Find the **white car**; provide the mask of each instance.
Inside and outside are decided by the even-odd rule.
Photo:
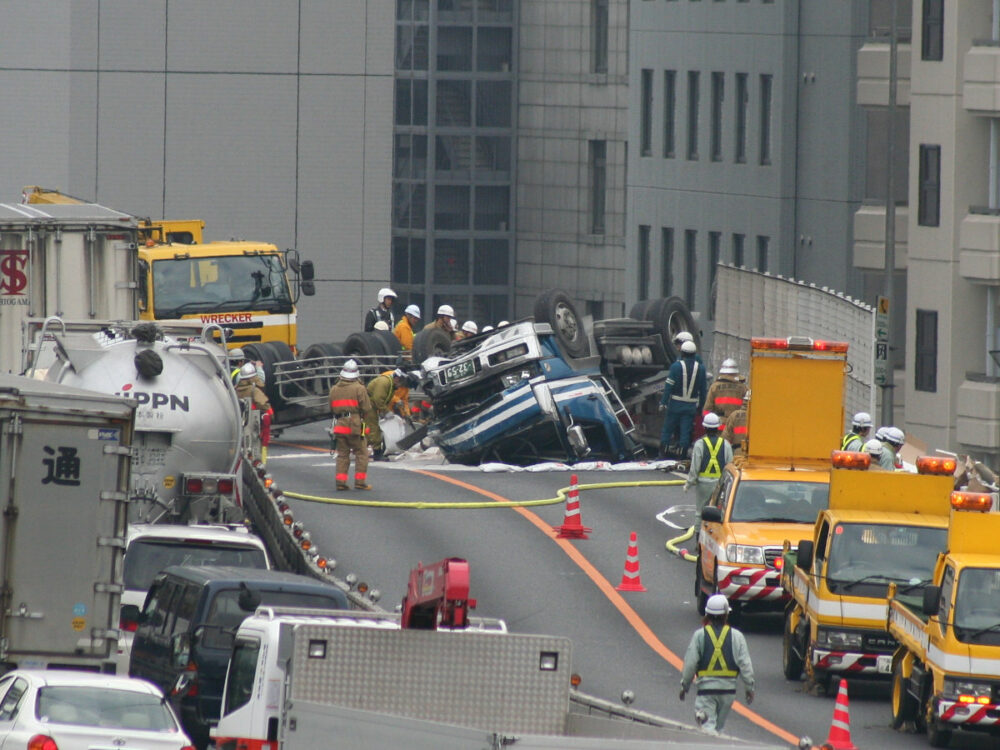
[[[119,674],[127,674],[131,642],[146,595],[154,578],[161,570],[172,565],[203,566],[208,564],[270,570],[271,566],[263,541],[242,526],[217,524],[184,525],[164,524],[130,524],[128,531],[123,573],[124,589],[121,597],[120,632],[117,663]]]
[[[89,750],[96,747],[106,747],[118,750],[195,750],[174,713],[158,688],[144,680],[69,670],[15,670],[0,677],[0,746],[36,750]]]

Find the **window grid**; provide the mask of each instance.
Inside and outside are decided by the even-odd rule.
[[[748,88],[748,73],[736,73],[735,111],[735,153],[734,158],[737,163],[746,163],[747,126],[748,104],[749,99]]]
[[[673,295],[673,267],[674,245],[674,232],[672,227],[661,227],[661,297],[668,297]]]
[[[918,224],[922,226],[939,226],[940,212],[940,182],[941,146],[921,144],[919,148],[919,183],[918,206]]]
[[[936,393],[937,347],[938,334],[937,329],[937,311],[916,309],[915,362],[915,390]]]
[[[675,120],[676,98],[676,70],[664,70],[664,119],[663,142],[663,157],[672,159],[675,155],[676,124]]]
[[[638,233],[638,272],[637,279],[638,299],[644,300],[649,298],[649,278],[650,256],[650,226],[646,225],[640,225]]]
[[[725,82],[724,73],[720,72],[713,72],[711,76],[712,97],[711,112],[711,131],[710,156],[713,161],[722,161],[722,114]]]
[[[923,0],[922,15],[921,59],[925,61],[943,61],[943,0]]]
[[[699,92],[700,81],[698,71],[688,71],[688,107],[687,120],[688,124],[687,141],[687,159],[692,160],[698,160]]]
[[[760,79],[760,164],[766,165],[771,163],[771,118],[772,96],[772,76],[768,74],[761,74]]]
[[[650,156],[652,152],[651,145],[652,121],[653,71],[649,69],[641,69],[640,94],[641,98],[640,107],[640,156]]]

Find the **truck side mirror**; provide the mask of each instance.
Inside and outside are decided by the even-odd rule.
[[[938,613],[940,605],[941,590],[940,586],[931,585],[923,588],[923,593],[922,610],[923,614],[930,616]]]
[[[301,293],[305,296],[315,296],[315,286],[314,281],[308,280],[306,281],[302,281],[300,285],[300,289]]]
[[[304,282],[313,281],[315,274],[313,261],[309,260],[305,260],[300,263],[300,271],[301,277]]]
[[[814,552],[814,544],[812,540],[800,540],[797,548],[796,557],[796,566],[803,570],[808,572],[812,565]]]
[[[709,505],[702,510],[701,519],[703,522],[718,523],[722,523],[722,515],[721,511],[718,507]]]
[[[261,601],[261,596],[259,592],[250,588],[244,582],[240,582],[240,591],[238,595],[238,605],[243,612],[255,612]]]

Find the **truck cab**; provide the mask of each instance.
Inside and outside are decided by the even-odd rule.
[[[930,583],[936,557],[946,544],[949,500],[955,467],[954,458],[926,457],[917,458],[918,474],[876,470],[868,471],[870,459],[867,454],[836,451],[833,455],[828,508],[818,515],[811,538],[799,540],[795,550],[788,540],[782,566],[782,587],[791,600],[786,607],[783,648],[783,670],[787,679],[798,680],[805,670],[810,685],[826,692],[833,677],[886,677],[889,673],[896,642],[885,630],[887,589],[893,583],[902,591],[917,592]]]

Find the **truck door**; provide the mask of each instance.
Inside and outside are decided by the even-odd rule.
[[[725,544],[723,523],[703,523],[701,533],[704,537],[705,543],[701,544],[702,574],[705,581],[711,583],[715,583],[714,576],[716,562],[721,544]],[[710,499],[708,504],[719,508],[724,522],[728,513],[734,486],[734,473],[724,470],[723,474]]]

